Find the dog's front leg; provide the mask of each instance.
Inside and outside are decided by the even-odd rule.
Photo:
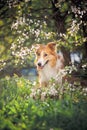
[[[40,87],[47,87],[48,85],[48,83],[46,82],[40,82]]]

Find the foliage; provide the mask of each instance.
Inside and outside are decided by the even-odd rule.
[[[0,69],[1,75],[9,67],[11,71],[11,67],[13,69],[25,67],[33,65],[32,64],[32,60],[30,54],[30,47],[32,44],[41,43],[46,43],[50,41],[55,41],[57,42],[59,46],[63,46],[69,52],[74,51],[78,48],[80,48],[80,51],[84,54],[82,55],[86,55],[84,50],[86,50],[85,45],[87,44],[83,44],[86,42],[86,13],[86,1],[76,1],[68,0],[70,1],[64,0],[58,0],[60,1],[54,0],[43,0],[45,1],[37,0],[18,0],[2,0],[0,4],[1,9],[0,12],[0,49],[1,47],[0,54]]]
[[[6,77],[0,80],[0,130],[7,130],[5,129],[12,130],[37,130],[35,129],[42,130],[86,130],[87,128],[87,99],[86,95],[85,95],[79,92],[82,92],[81,89],[77,89],[77,88],[73,86],[72,91],[69,88],[67,83],[65,84],[66,88],[64,97],[62,99],[58,99],[58,97],[53,97],[55,98],[50,97],[49,93],[47,91],[48,95],[49,96],[44,99],[44,100],[40,98],[40,95],[45,92],[46,92],[46,88],[41,90],[43,91],[39,93],[39,96],[37,92],[37,97],[36,99],[31,96],[32,92],[32,88],[34,91],[34,93],[38,91],[37,87],[37,83],[33,83],[28,80],[23,78],[24,77],[19,78],[16,74],[14,77]],[[71,95],[72,93],[72,97]]]
[[[81,71],[78,66],[76,72],[79,71],[82,79],[87,78],[87,61],[86,63],[87,55],[87,51],[86,36],[87,32],[86,28],[87,14],[86,0],[80,1],[82,0],[68,0],[70,1],[64,0],[1,0],[0,5],[0,130],[87,130],[87,90],[86,85],[82,88],[80,81],[72,83],[65,82],[63,85],[63,94],[60,90],[60,86],[55,84],[54,80],[50,81],[50,86],[47,88],[38,89],[38,82],[32,82],[28,80],[23,77],[19,77],[17,76],[21,68],[34,66],[34,60],[33,47],[36,43],[45,44],[51,41],[55,41],[60,49],[61,49],[65,56],[65,61],[68,56],[70,56],[70,52],[79,50],[83,55],[83,65],[80,66],[84,69]],[[72,72],[72,67],[68,69]],[[12,77],[6,76],[11,75]],[[17,75],[14,75],[16,73],[17,71]],[[61,97],[61,99],[58,98]]]
[[[43,15],[41,12],[39,15],[38,10],[38,3],[40,3],[41,8],[47,8],[48,5],[47,4],[40,1],[41,0],[37,1],[35,0],[31,5],[31,1],[19,1],[19,2],[15,0],[16,1],[6,0],[5,2],[2,0],[1,4],[0,5],[1,9],[0,14],[1,17],[0,22],[0,29],[1,27],[0,34],[0,49],[1,47],[0,56],[0,71],[8,67],[6,66],[14,66],[14,68],[21,67],[21,66],[24,67],[30,65],[29,63],[31,63],[30,60],[31,59],[29,55],[29,48],[32,43],[37,43],[35,42],[43,41],[43,39],[47,39],[47,34],[49,38],[49,36],[48,32],[51,32],[51,29],[47,27],[47,24],[45,20],[39,17],[43,17]],[[14,17],[13,15],[14,12]]]

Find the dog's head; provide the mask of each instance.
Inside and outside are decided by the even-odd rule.
[[[35,63],[37,67],[38,71],[39,70],[45,69],[43,68],[45,67],[49,64],[51,67],[55,66],[57,59],[56,46],[56,44],[52,42],[50,43],[46,44],[48,45],[43,45],[41,44],[37,45],[36,54],[36,59]]]

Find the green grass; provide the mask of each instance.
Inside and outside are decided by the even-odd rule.
[[[64,95],[62,99],[54,98],[49,96],[49,93],[48,96],[42,100],[41,97],[41,93],[46,92],[47,95],[48,89],[45,89],[39,92],[39,94],[36,89],[34,89],[36,86],[36,84],[32,83],[28,80],[23,78],[23,77],[20,78],[16,76],[13,77],[7,77],[0,80],[0,130],[87,130],[87,100],[86,96],[83,95],[85,94],[80,94],[81,89],[77,89],[73,92],[70,91],[70,89],[66,89]],[[36,92],[38,93],[38,94],[35,93],[37,97],[37,98],[31,96],[32,92],[32,88],[33,89],[33,93]],[[67,88],[68,83],[64,86]]]

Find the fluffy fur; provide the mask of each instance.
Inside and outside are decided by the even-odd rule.
[[[46,45],[39,44],[37,47],[36,52],[36,60],[35,65],[36,63],[38,73],[39,75],[39,79],[40,87],[44,86],[48,86],[46,85],[48,84],[50,79],[52,78],[56,79],[56,77],[58,73],[62,68],[63,70],[64,64],[64,60],[62,55],[57,54],[56,49],[56,44],[52,42],[50,43],[49,43]]]

